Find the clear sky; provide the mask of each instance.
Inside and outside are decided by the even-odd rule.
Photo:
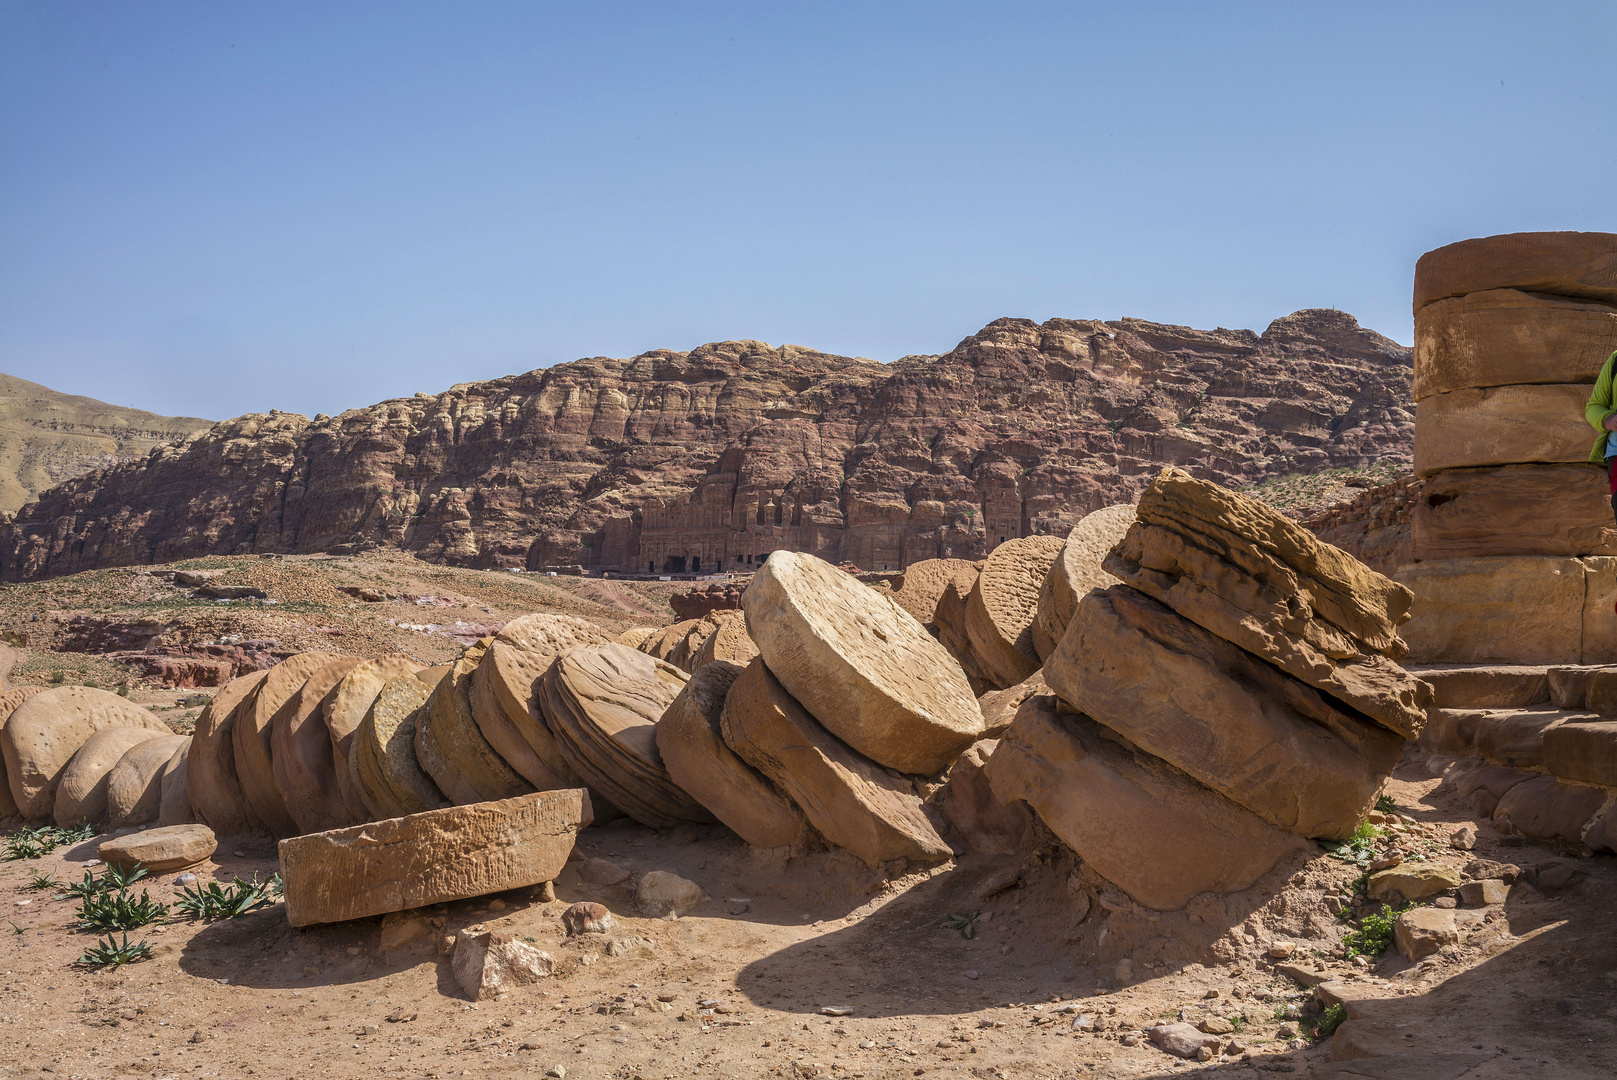
[[[880,359],[944,350],[998,316],[1116,318],[1256,329],[1299,307],[1337,307],[1407,344],[1412,266],[1422,251],[1469,236],[1535,229],[1617,230],[1617,4],[1605,3],[736,3],[76,2],[0,0],[0,371],[119,404],[215,418],[271,408],[325,413],[578,358],[749,337]]]

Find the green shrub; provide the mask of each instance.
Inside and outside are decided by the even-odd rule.
[[[1362,918],[1358,929],[1344,936],[1341,943],[1346,951],[1345,958],[1350,960],[1356,956],[1378,957],[1392,944],[1394,924],[1398,916],[1414,907],[1412,903],[1398,909],[1386,908],[1379,912],[1367,915]]]
[[[1310,1034],[1316,1039],[1329,1038],[1346,1018],[1345,1008],[1340,1004],[1333,1004],[1325,1009],[1318,1019],[1313,1021]]]
[[[180,898],[176,900],[175,907],[195,920],[214,920],[234,917],[274,901],[283,891],[279,873],[260,883],[256,874],[250,883],[237,876],[229,887],[221,887],[217,880],[202,888],[184,887]]]
[[[115,894],[107,890],[82,899],[78,915],[82,929],[104,932],[134,929],[162,918],[168,914],[168,906],[152,899],[145,889],[138,900],[131,897],[127,889],[119,889]]]
[[[77,961],[78,965],[91,966],[119,966],[151,959],[152,953],[149,945],[143,941],[131,943],[126,932],[120,942],[110,934],[88,950]]]

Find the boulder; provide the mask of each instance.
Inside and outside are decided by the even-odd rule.
[[[1458,888],[1462,883],[1462,874],[1452,867],[1437,862],[1401,863],[1394,867],[1371,874],[1367,882],[1366,891],[1369,899],[1387,901],[1395,891],[1407,901],[1420,901]]]
[[[105,819],[109,832],[157,823],[162,803],[162,782],[165,771],[175,756],[188,748],[189,737],[178,735],[161,736],[142,741],[129,748],[107,774],[105,787],[106,811]]]
[[[22,702],[35,695],[44,691],[45,687],[13,687],[0,692],[0,733],[11,715]],[[18,809],[11,792],[4,765],[4,757],[0,754],[0,822],[18,814]]]
[[[1050,692],[1042,668],[1021,682],[1003,690],[992,691],[979,697],[979,707],[984,719],[984,739],[997,739],[1011,723],[1022,702],[1037,694]]]
[[[470,696],[472,676],[492,641],[486,638],[468,646],[446,676],[438,682],[427,705],[417,720],[415,740],[416,758],[446,798],[455,805],[502,800],[531,792],[535,787],[506,763],[484,737],[473,714]]]
[[[1617,529],[1614,525],[1607,474],[1602,467],[1580,459],[1580,463],[1544,464],[1510,464],[1488,467],[1446,469],[1427,477],[1409,518],[1415,559],[1421,562],[1499,556],[1572,556],[1617,554]],[[1583,454],[1585,458],[1595,435],[1585,424]]]
[[[606,934],[616,927],[615,919],[604,905],[592,902],[575,902],[562,913],[562,921],[568,936],[577,936],[591,933]]]
[[[450,805],[417,761],[414,745],[417,722],[432,695],[434,686],[420,678],[425,672],[399,676],[388,682],[371,706],[355,735],[350,748],[350,779],[374,819],[402,817]]]
[[[1505,881],[1497,879],[1484,879],[1466,882],[1460,886],[1460,901],[1467,907],[1481,907],[1502,904],[1508,899],[1510,887]]]
[[[1156,1024],[1149,1028],[1146,1033],[1151,1042],[1161,1050],[1176,1057],[1195,1060],[1203,1050],[1210,1050],[1216,1055],[1218,1048],[1224,1040],[1221,1035],[1205,1033],[1187,1021],[1168,1024]]]
[[[350,781],[349,754],[354,736],[365,715],[385,685],[394,678],[420,671],[423,666],[404,654],[394,653],[361,662],[351,669],[338,684],[335,693],[326,701],[323,712],[326,730],[331,749],[332,767],[336,784],[351,824],[368,820],[369,812],[359,791]]]
[[[1578,719],[1565,722],[1544,731],[1542,746],[1542,763],[1553,775],[1568,780],[1617,788],[1617,720]]]
[[[486,740],[508,764],[538,790],[583,786],[582,782],[559,750],[534,695],[538,680],[559,655],[581,645],[605,644],[613,639],[605,631],[583,620],[566,616],[535,614],[514,619],[496,636],[472,677],[473,714]],[[597,820],[606,820],[597,800]]]
[[[1033,628],[1034,645],[1041,662],[1054,652],[1081,598],[1093,588],[1106,588],[1117,583],[1117,579],[1102,568],[1102,563],[1136,519],[1134,504],[1126,503],[1109,506],[1089,513],[1069,532],[1058,557],[1052,564],[1041,588]]]
[[[708,898],[696,883],[672,873],[664,871],[651,871],[641,878],[636,889],[636,902],[641,911],[651,917],[681,916]]]
[[[1425,665],[1407,667],[1408,673],[1431,685],[1433,692],[1433,706],[1441,708],[1517,708],[1540,704],[1553,700],[1554,669],[1539,665],[1496,665]],[[1582,707],[1581,698],[1575,707],[1555,700],[1558,708]]]
[[[57,687],[35,694],[16,706],[0,733],[0,751],[4,757],[7,782],[19,813],[31,821],[51,818],[55,807],[58,781],[77,752],[95,732],[114,727],[144,728],[167,735],[171,730],[150,712],[113,693],[86,687]]]
[[[747,632],[744,615],[737,610],[734,617],[725,619],[719,626],[704,642],[692,661],[690,669],[693,673],[707,664],[722,661],[745,667],[754,658],[759,655],[758,647]]]
[[[970,595],[980,575],[982,564],[956,560],[927,560],[949,564],[949,574],[942,584],[942,591],[938,599],[932,622],[926,625],[928,630],[960,665],[974,694],[980,695],[996,687],[973,651],[968,630],[967,607]],[[906,569],[906,584],[910,574],[916,567]]]
[[[1512,289],[1617,304],[1617,236],[1605,233],[1564,231],[1512,233],[1465,240],[1427,252],[1417,262],[1414,281],[1414,309],[1418,311],[1437,300],[1497,289]]]
[[[1107,570],[1129,585],[1157,599],[1200,626],[1344,702],[1406,738],[1415,738],[1431,700],[1431,689],[1394,663],[1406,648],[1396,632],[1412,599],[1409,592],[1254,500],[1170,469],[1161,474],[1142,497],[1138,520],[1103,562]]]
[[[1435,394],[1469,388],[1525,383],[1593,383],[1606,356],[1617,349],[1617,309],[1598,303],[1508,289],[1495,289],[1435,301],[1416,312],[1414,324],[1414,397],[1419,402]]]
[[[491,931],[471,927],[457,934],[450,966],[456,981],[471,1001],[497,999],[520,987],[550,976],[555,965],[552,957],[508,931]]]
[[[71,827],[87,823],[101,823],[107,821],[108,778],[113,769],[130,749],[144,742],[177,737],[168,731],[142,727],[111,727],[93,733],[77,751],[60,777],[55,794],[53,819],[58,826]],[[172,754],[172,746],[166,746],[167,753]]]
[[[196,823],[196,817],[190,801],[187,779],[189,768],[189,753],[192,737],[186,737],[165,766],[159,780],[159,812],[157,824],[163,827]]]
[[[963,559],[928,559],[911,564],[905,568],[903,582],[892,594],[892,599],[922,625],[931,628],[936,627],[939,606],[950,591],[963,604],[975,585],[980,572],[978,564]]]
[[[1370,809],[1403,751],[1403,738],[1344,710],[1314,688],[1292,678],[1125,585],[1087,594],[1044,673],[1052,691],[1068,704],[1280,828],[1311,837],[1341,839],[1351,836]]]
[[[1565,783],[1553,776],[1538,775],[1512,786],[1499,800],[1492,819],[1496,829],[1533,839],[1576,844],[1582,840],[1584,830],[1604,808],[1609,792],[1605,789]]]
[[[1417,961],[1437,952],[1446,945],[1456,944],[1459,939],[1454,910],[1429,907],[1418,907],[1399,914],[1394,924],[1394,939],[1397,950],[1412,961]]]
[[[1586,463],[1594,435],[1583,414],[1593,386],[1588,384],[1509,385],[1457,390],[1429,396],[1417,403],[1413,452],[1415,474],[1424,478],[1445,470],[1532,463]]]
[[[249,831],[254,823],[235,769],[233,732],[237,713],[268,675],[268,671],[255,671],[230,682],[217,692],[198,717],[189,752],[186,771],[189,797],[195,817],[220,836],[233,836]]]
[[[734,682],[725,701],[721,722],[724,741],[738,756],[762,774],[793,802],[827,841],[845,849],[875,869],[888,860],[904,859],[918,863],[933,863],[950,858],[951,850],[929,821],[910,781],[885,770],[837,739],[785,690],[761,658],[754,660]]]
[[[997,739],[984,739],[969,748],[951,765],[944,788],[934,798],[934,803],[962,838],[968,850],[978,854],[1009,855],[1024,850],[1032,836],[1033,816],[1026,803],[1020,800],[1005,801],[995,795],[986,775],[986,765],[998,744]]]
[[[97,856],[106,864],[127,872],[139,865],[145,866],[151,874],[160,875],[193,866],[210,858],[216,849],[217,841],[211,829],[202,824],[186,824],[146,830],[103,841],[97,846]]]
[[[702,620],[695,618],[680,621],[655,630],[635,647],[639,651],[665,662],[682,643],[689,634],[696,630]]]
[[[656,723],[655,734],[660,756],[673,782],[751,845],[763,848],[805,844],[816,835],[801,811],[767,779],[734,753],[723,740],[721,720],[726,698],[743,667],[723,660],[699,667]]]
[[[335,699],[337,688],[345,677],[362,662],[358,657],[339,658],[313,672],[298,691],[277,712],[271,722],[272,769],[280,799],[301,833],[344,827],[365,819],[352,817],[337,781],[330,734],[325,722],[325,711]]]
[[[232,726],[235,771],[244,797],[256,824],[276,837],[292,836],[298,832],[297,824],[288,811],[276,785],[272,757],[273,720],[275,716],[313,674],[339,658],[331,654],[312,652],[294,655],[278,663],[239,708]]]
[[[735,626],[745,635],[745,622],[743,614],[734,608],[713,611],[703,615],[696,624],[673,648],[667,658],[668,662],[688,673],[695,671],[697,658],[710,640],[725,626]]]
[[[616,641],[631,648],[638,649],[641,644],[656,632],[658,628],[652,627],[638,626],[629,628],[617,636]]]
[[[1513,662],[1551,665],[1580,663],[1586,568],[1576,558],[1496,557],[1424,561],[1402,567],[1397,576],[1415,595],[1411,621],[1402,629],[1411,649],[1410,659],[1428,662],[1467,663]]]
[[[690,678],[678,668],[621,645],[610,643],[577,647],[559,657],[539,683],[544,713],[560,750],[573,770],[626,814],[653,828],[669,827],[683,821],[709,822],[713,816],[679,787],[669,775],[657,747],[656,724]]]
[[[1041,658],[1033,637],[1039,601],[1046,577],[1062,552],[1064,540],[1050,536],[1031,536],[1007,540],[991,552],[967,602],[966,627],[974,655],[996,688],[1010,687],[1024,680],[1040,666]]]
[[[1248,888],[1283,858],[1310,850],[1308,842],[1267,822],[1158,759],[1106,737],[1106,729],[1081,714],[1058,712],[1056,697],[1040,695],[1026,701],[985,767],[994,794],[1002,801],[1024,800],[1053,832],[1098,873],[1148,909],[1178,910],[1201,892],[1235,892]]]
[[[828,731],[860,754],[884,766],[911,774],[932,775],[941,771],[982,733],[982,716],[963,671],[944,648],[885,593],[860,585],[852,576],[813,556],[776,550],[757,573],[742,599],[749,631],[772,675]]]
[[[513,799],[448,808],[283,840],[279,846],[288,921],[294,927],[362,918],[553,881],[565,864],[580,830],[593,820],[587,794],[581,788],[528,794]]]

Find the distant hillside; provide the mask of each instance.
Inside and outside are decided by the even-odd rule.
[[[197,418],[160,416],[141,410],[114,406],[91,398],[60,393],[38,384],[0,373],[0,511],[16,511],[46,489],[87,472],[139,459],[155,446],[208,429],[213,422]]]

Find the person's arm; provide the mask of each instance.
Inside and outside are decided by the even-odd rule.
[[[1613,409],[1614,361],[1617,361],[1617,352],[1613,352],[1607,359],[1600,372],[1586,407],[1586,420],[1596,431],[1617,431],[1617,413]]]

